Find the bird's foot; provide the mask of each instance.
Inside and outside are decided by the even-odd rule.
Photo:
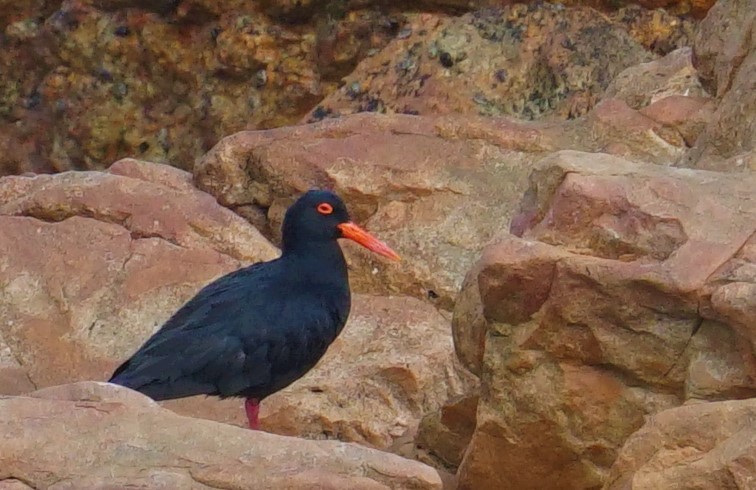
[[[245,409],[249,424],[249,428],[253,430],[259,430],[260,426],[259,421],[259,400],[252,398],[248,398],[245,402]]]

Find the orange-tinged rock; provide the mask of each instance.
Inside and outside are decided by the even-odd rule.
[[[756,473],[756,402],[752,399],[702,403],[695,403],[661,412],[650,418],[643,427],[629,438],[612,468],[604,490],[631,490],[653,488],[675,489],[694,488],[705,490],[734,489],[743,490],[752,488]]]
[[[465,273],[484,243],[506,228],[506,222],[524,186],[533,156],[553,145],[559,134],[547,127],[506,120],[489,121],[483,118],[427,118],[404,115],[359,114],[336,120],[264,131],[238,133],[224,139],[195,166],[195,179],[199,187],[214,195],[224,205],[240,210],[251,209],[266,223],[269,235],[275,239],[285,210],[297,194],[312,187],[332,188],[348,202],[354,219],[391,245],[404,259],[398,264],[388,263],[347,242],[344,247],[350,267],[351,283],[355,291],[379,294],[400,293],[433,300],[441,307],[450,309]]]
[[[752,34],[756,28],[756,13],[750,0],[729,0],[717,2],[701,23],[693,47],[693,58],[701,83],[716,99],[715,109],[706,126],[692,148],[677,165],[688,167],[720,171],[747,172],[756,167],[756,163],[746,164],[741,160],[756,150],[756,76],[756,37]]]
[[[544,159],[535,172],[511,229],[523,238],[506,237],[487,247],[467,278],[454,314],[455,341],[463,363],[482,377],[477,425],[457,475],[462,489],[527,488],[597,488],[603,485],[626,438],[643,425],[646,416],[693,399],[747,398],[756,395],[756,356],[750,287],[755,282],[753,240],[756,233],[756,208],[754,201],[755,178],[638,164],[606,155],[561,151]]]
[[[439,410],[446,401],[468,392],[475,384],[475,380],[456,364],[448,320],[431,305],[413,298],[358,295],[353,299],[353,308],[347,326],[315,369],[286,389],[263,401],[261,412],[261,428],[284,434],[315,438],[334,438],[386,449],[399,439],[416,435],[421,418],[427,413]]]
[[[274,258],[279,252],[245,221],[190,184],[189,174],[171,167],[130,160],[115,163],[109,173],[87,172],[28,177],[7,177],[0,180],[0,312],[0,345],[6,344],[8,355],[0,356],[4,382],[0,388],[1,393],[26,392],[30,384],[39,387],[85,379],[106,379],[114,367],[135,349],[181,305],[210,280],[248,263]]]
[[[384,452],[336,441],[312,441],[269,434],[174,414],[136,392],[109,384],[88,382],[54,387],[23,397],[0,397],[0,487],[6,481],[21,481],[35,488],[87,489],[104,488],[211,488],[302,489],[363,490],[441,490],[442,482],[438,473],[428,466]]]
[[[459,17],[443,16],[421,16],[410,18],[402,34],[375,56],[365,58],[345,80],[344,86],[324,99],[304,120],[313,121],[334,114],[345,115],[363,111],[387,113],[430,114],[476,114],[488,116],[511,116],[526,119],[549,117],[564,119],[577,117],[589,111],[612,78],[627,67],[653,59],[653,55],[631,37],[620,23],[612,21],[594,9],[541,3],[532,3],[477,10]]]

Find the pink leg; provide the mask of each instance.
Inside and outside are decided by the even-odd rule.
[[[245,402],[245,408],[248,419],[249,424],[249,428],[253,430],[259,430],[259,400],[252,398],[248,398]]]

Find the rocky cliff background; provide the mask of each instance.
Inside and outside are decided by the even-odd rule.
[[[642,0],[636,4],[591,0],[560,3],[480,1],[169,1],[89,0],[0,2],[0,310],[0,489],[55,488],[600,489],[750,489],[756,485],[756,47],[756,10],[751,0]],[[205,283],[238,267],[276,256],[282,213],[298,194],[313,186],[331,187],[344,197],[357,220],[393,246],[405,259],[395,266],[344,243],[355,297],[353,313],[343,334],[312,373],[264,402],[260,419],[267,434],[243,430],[241,401],[198,398],[157,404],[129,390],[98,383]]]

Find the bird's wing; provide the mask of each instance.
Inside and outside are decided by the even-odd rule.
[[[265,345],[257,340],[263,337],[267,328],[250,321],[250,312],[263,319],[269,306],[259,302],[259,292],[265,288],[266,278],[265,270],[252,266],[222,277],[204,288],[177,312],[127,361],[114,372],[110,381],[142,392],[157,399],[175,398],[197,394],[214,394],[219,392],[218,382],[224,373],[246,371],[251,384],[264,383],[271,374],[263,361],[256,366],[253,360],[264,359],[265,352],[255,352]]]
[[[290,376],[287,366],[313,365],[336,334],[329,332],[341,320],[333,317],[337,309],[323,308],[317,296],[303,295],[288,290],[291,301],[270,301],[271,295],[265,293],[269,270],[248,268],[226,276],[207,286],[183,307],[128,360],[113,373],[112,382],[132,388],[159,400],[202,394],[230,396],[261,386],[271,385],[277,378]]]

